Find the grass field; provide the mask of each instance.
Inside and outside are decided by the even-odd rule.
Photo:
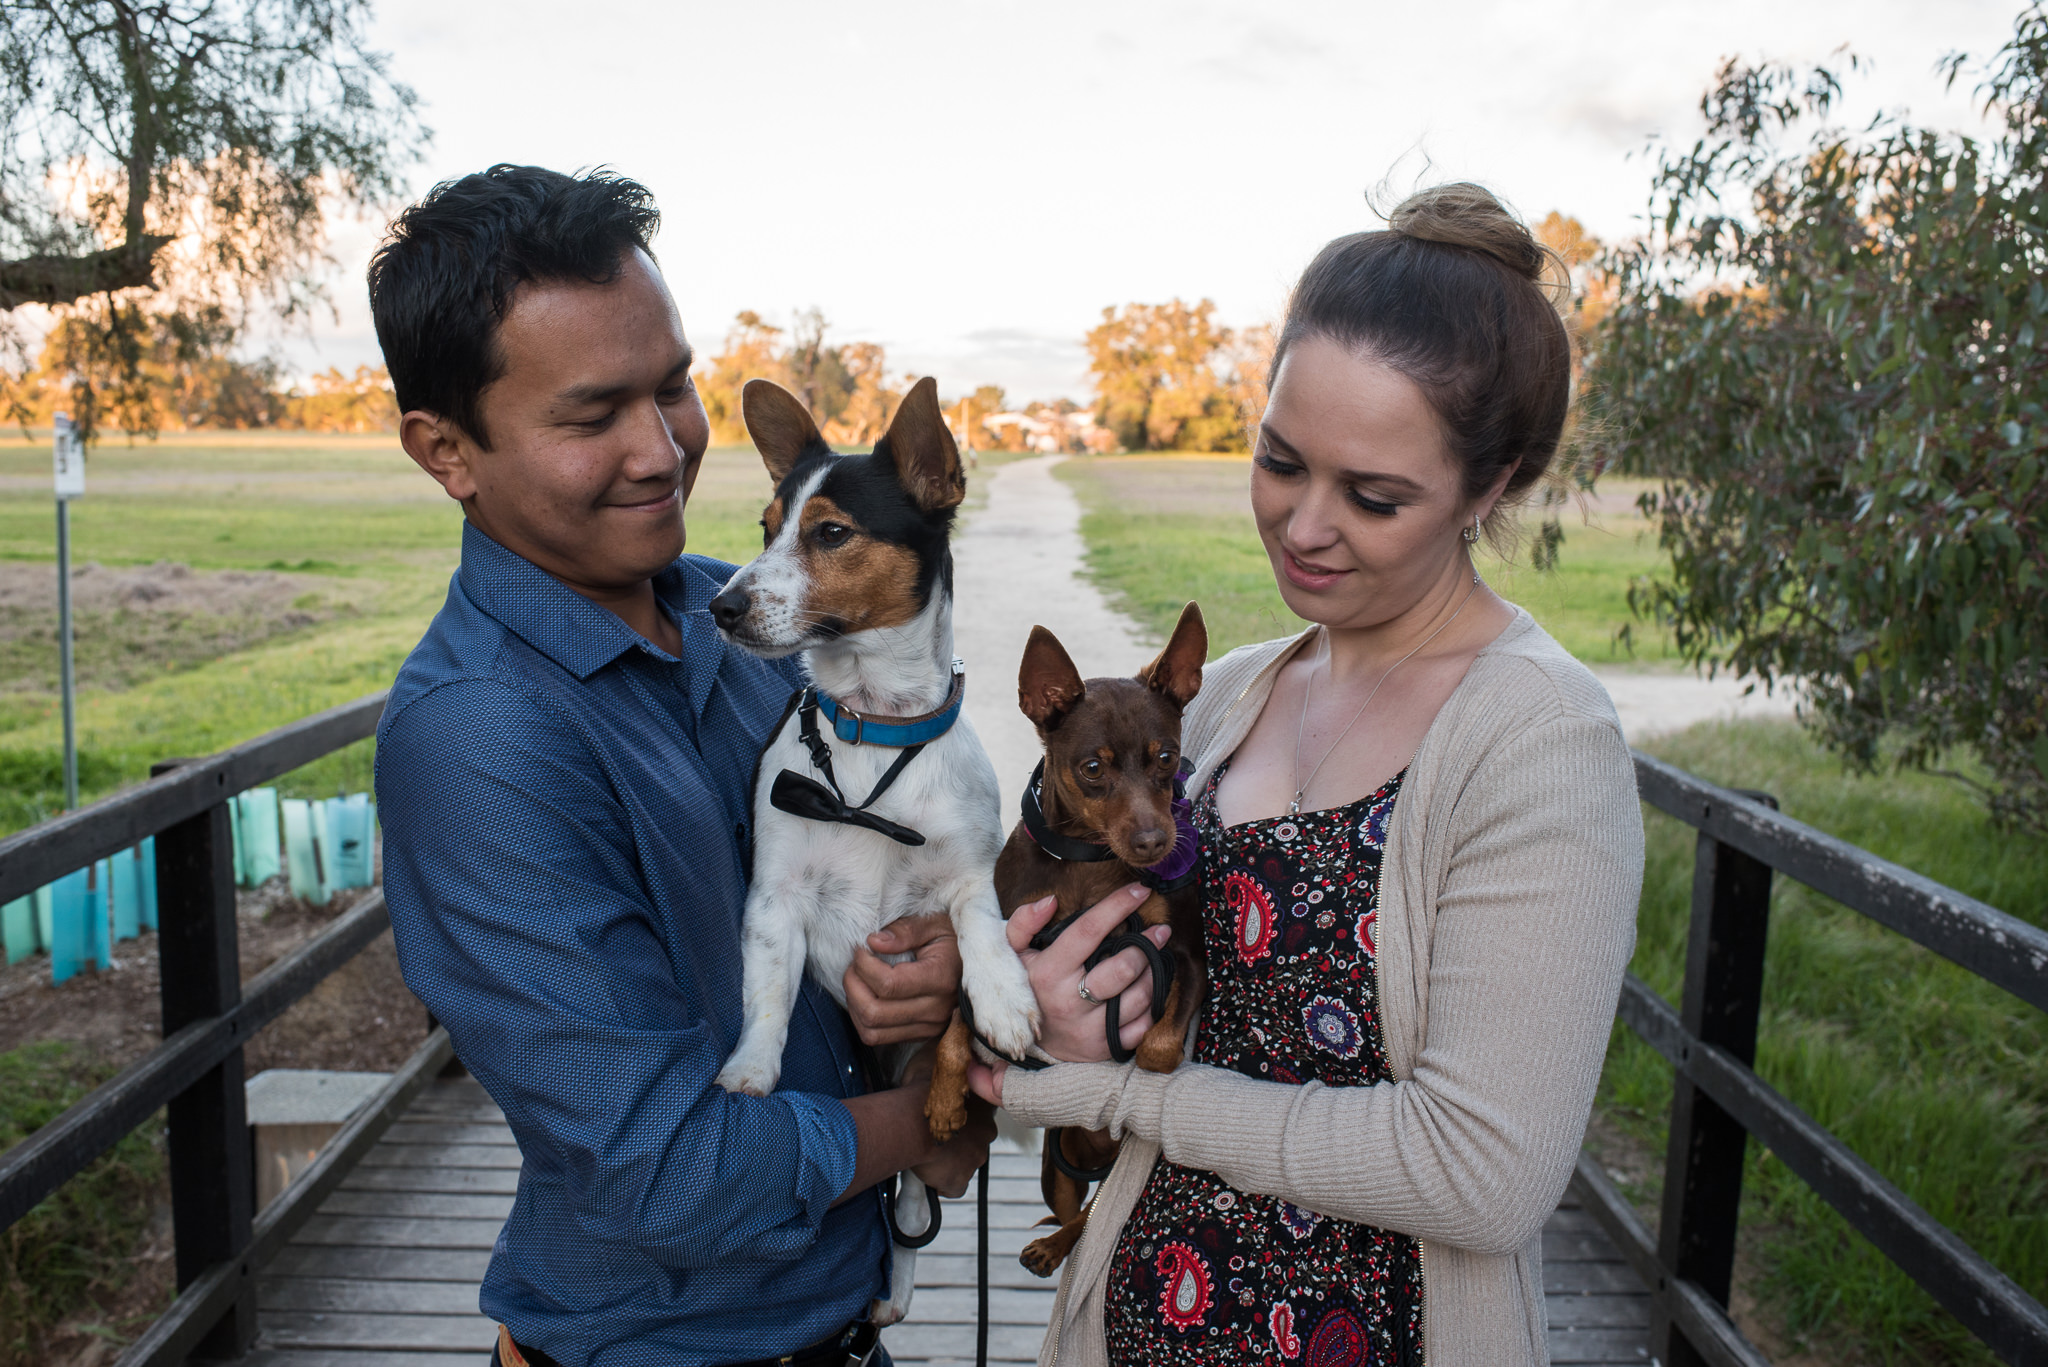
[[[1213,655],[1243,643],[1291,633],[1303,625],[1283,606],[1247,507],[1248,457],[1207,458],[1108,457],[1070,460],[1057,469],[1082,501],[1090,571],[1118,604],[1155,633],[1166,633],[1189,597],[1201,601],[1210,630]],[[1676,663],[1665,632],[1630,618],[1625,595],[1631,578],[1652,573],[1664,563],[1648,525],[1632,508],[1635,486],[1615,482],[1586,514],[1571,506],[1563,510],[1564,548],[1559,569],[1542,573],[1483,554],[1478,565],[1494,589],[1526,608],[1568,649],[1588,663],[1626,663],[1665,669]]]
[[[342,608],[309,626],[283,630],[224,654],[194,657],[180,646],[179,629],[159,631],[155,640],[119,637],[117,619],[80,619],[80,662],[119,653],[128,663],[120,686],[82,687],[79,718],[81,765],[87,799],[144,776],[153,759],[214,751],[387,685],[441,603],[459,555],[460,511],[387,437],[331,438],[252,433],[168,436],[153,445],[99,447],[89,459],[88,495],[73,508],[73,562],[118,566],[176,562],[197,570],[281,573]],[[0,684],[0,829],[16,829],[53,814],[61,805],[61,735],[53,637],[43,630],[4,646]],[[688,510],[689,550],[743,560],[759,544],[757,522],[768,480],[750,448],[711,451]],[[46,443],[0,442],[0,561],[54,563],[54,524]],[[370,786],[367,742],[309,766],[286,780],[288,791],[313,796]],[[216,629],[210,620],[183,621],[186,636]]]
[[[2037,1297],[2048,1300],[2048,1023],[2039,1012],[1829,901],[1780,879],[1774,896],[1759,1071]],[[2048,924],[2048,843],[1995,831],[1974,799],[1953,781],[1920,774],[1851,777],[1790,722],[1704,726],[1644,748],[1719,783],[1771,791],[1791,815],[2039,924]],[[1165,631],[1188,596],[1202,601],[1215,650],[1299,629],[1280,601],[1246,509],[1244,460],[1120,458],[1070,462],[1060,468],[1083,502],[1090,568],[1098,583],[1155,633]],[[1991,1362],[1989,1354],[1770,1156],[1750,1146],[1741,1272],[1750,1322],[1779,1348],[1824,1363]],[[1567,514],[1562,567],[1553,574],[1481,560],[1486,577],[1588,663],[1675,667],[1666,638],[1636,623],[1634,657],[1619,643],[1629,578],[1656,571],[1659,554],[1633,509],[1634,487],[1603,484],[1590,521]],[[1655,1224],[1672,1075],[1659,1056],[1618,1027],[1604,1074],[1593,1140]],[[1646,809],[1649,846],[1634,971],[1675,1002],[1682,982],[1694,842],[1691,829]]]

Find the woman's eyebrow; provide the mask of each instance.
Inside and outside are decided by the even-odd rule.
[[[1425,485],[1408,477],[1387,472],[1363,470],[1348,470],[1342,473],[1347,480],[1372,483],[1382,486],[1395,486],[1414,493],[1425,493],[1428,489]],[[1283,453],[1298,460],[1302,459],[1302,453],[1268,424],[1261,422],[1260,431],[1269,444],[1277,448]]]

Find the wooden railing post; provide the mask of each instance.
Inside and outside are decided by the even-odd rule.
[[[1702,1042],[1718,1046],[1748,1066],[1754,1062],[1763,980],[1772,868],[1702,832],[1698,837],[1681,1018],[1685,1030]],[[1730,1295],[1747,1134],[1742,1125],[1681,1074],[1674,1086],[1658,1248],[1668,1287],[1673,1279],[1690,1280],[1725,1309]],[[1674,1326],[1669,1292],[1654,1299],[1651,1350],[1665,1367],[1700,1367],[1708,1361]],[[1775,806],[1764,794],[1747,794]]]
[[[232,832],[225,793],[221,803],[162,832],[156,839],[162,1017],[165,1038],[195,1021],[220,1016],[241,999]],[[168,1104],[168,1155],[175,1237],[177,1286],[182,1291],[214,1266],[242,1258],[252,1238],[254,1184],[244,1085],[243,1051],[239,1046]],[[192,1354],[198,1358],[229,1359],[245,1355],[257,1334],[254,1283],[248,1283]],[[179,766],[175,759],[153,766],[153,775]]]

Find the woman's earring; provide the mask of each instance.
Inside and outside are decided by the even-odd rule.
[[[1468,548],[1475,546],[1480,539],[1482,520],[1479,514],[1475,514],[1472,525],[1463,529],[1461,535],[1462,540],[1467,544]],[[1473,583],[1476,587],[1482,582],[1475,566],[1473,573]]]

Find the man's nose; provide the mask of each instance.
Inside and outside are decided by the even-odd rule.
[[[751,607],[751,595],[743,588],[729,587],[711,599],[708,607],[716,623],[722,630],[731,631],[744,619]]]
[[[626,462],[626,475],[636,483],[656,479],[675,481],[683,463],[683,454],[659,405],[651,401],[637,406],[629,431],[631,449]]]

